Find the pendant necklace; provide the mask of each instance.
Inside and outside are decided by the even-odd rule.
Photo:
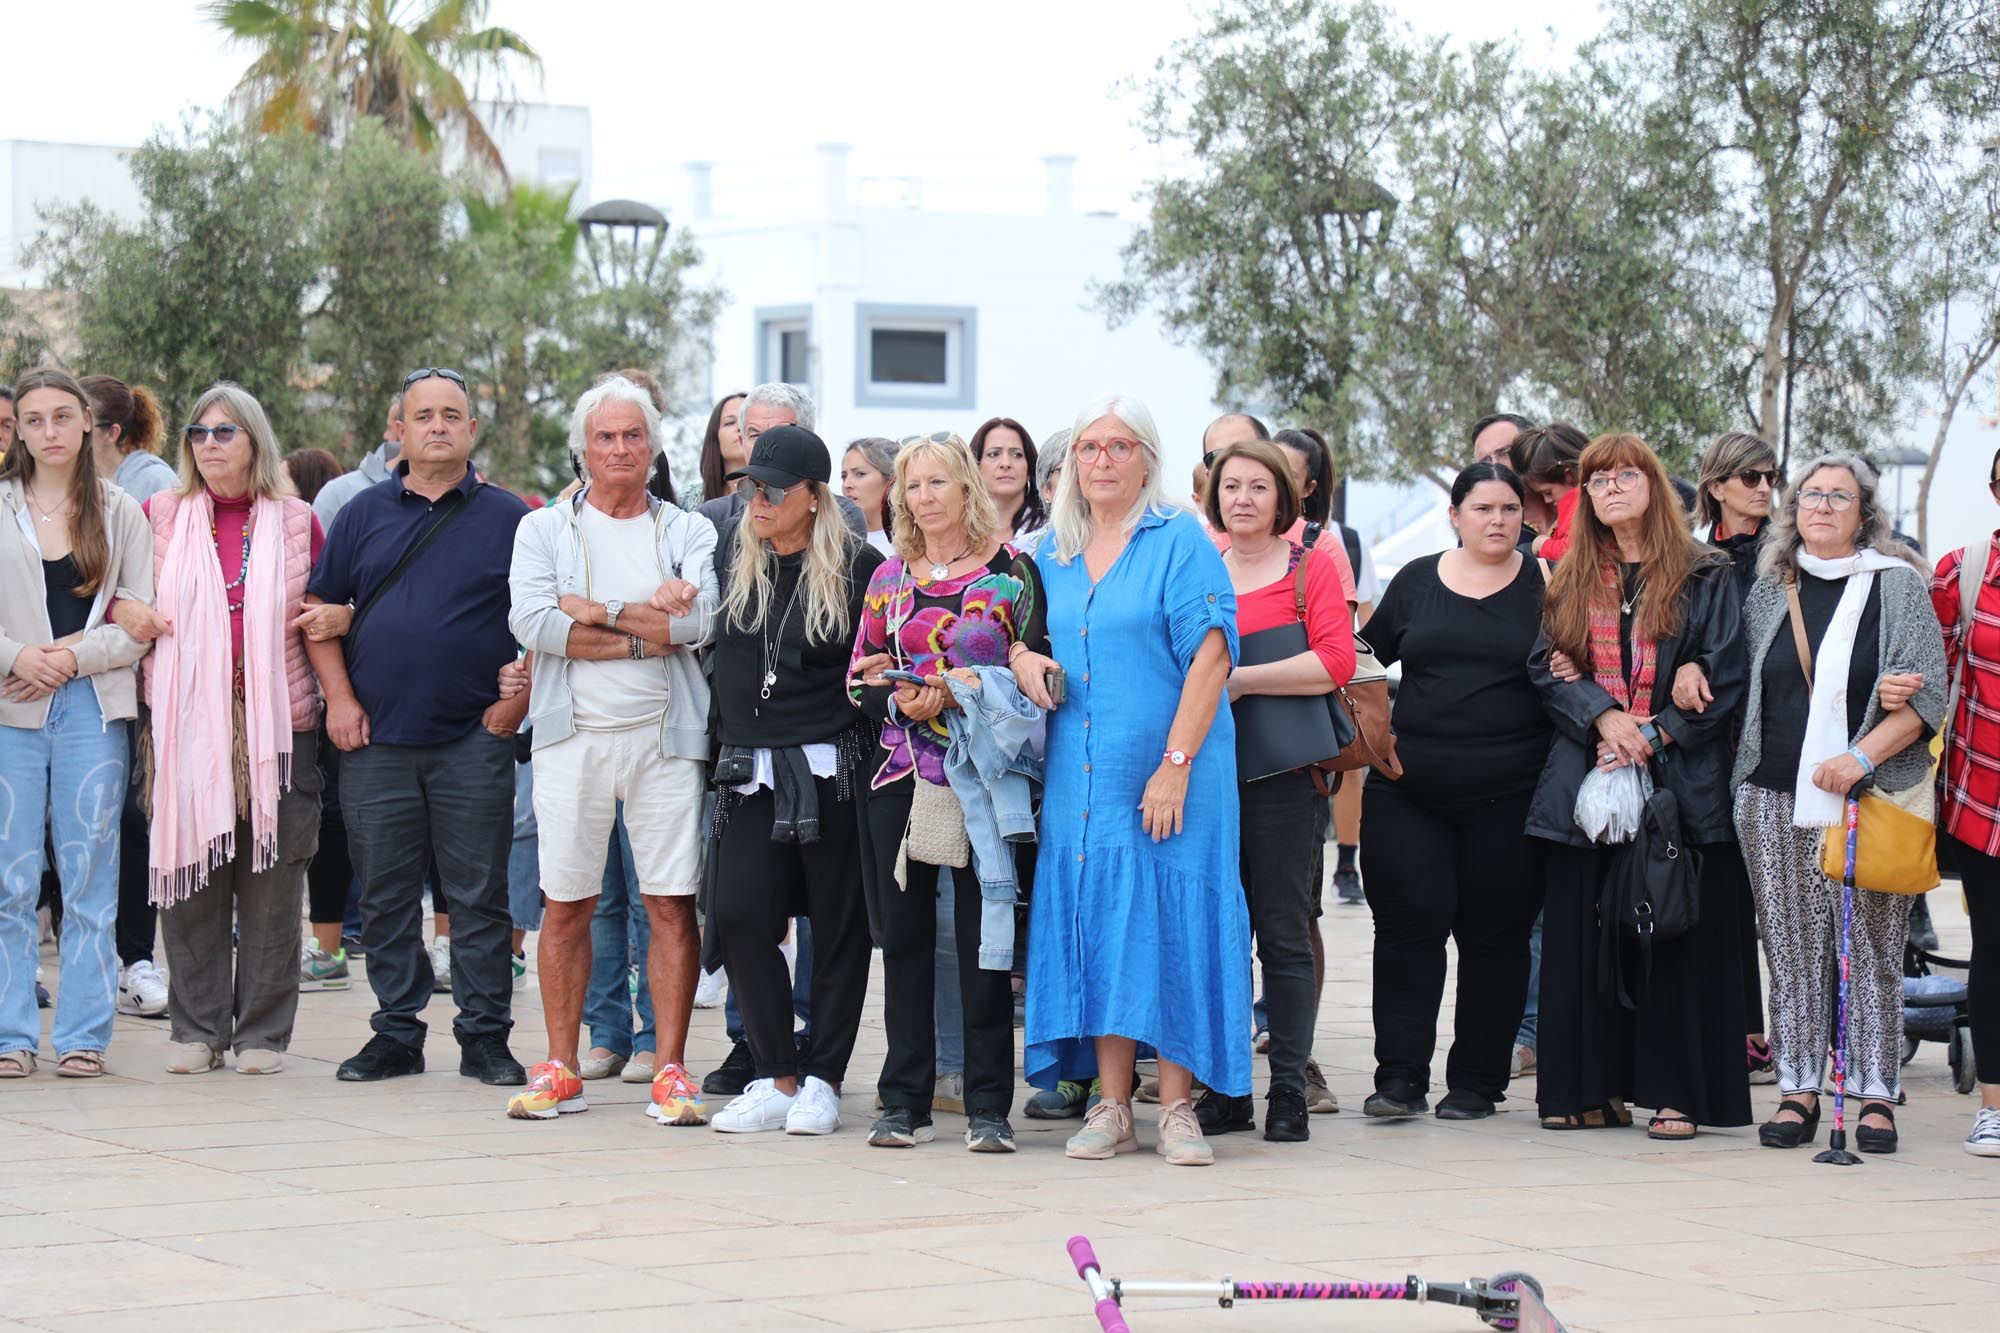
[[[763,671],[759,696],[761,701],[768,701],[777,680],[778,653],[784,629],[795,607],[804,581],[805,572],[802,567],[784,610],[778,618],[774,632],[767,628],[760,636]],[[753,707],[753,715],[761,716],[761,709]]]
[[[1629,595],[1620,604],[1621,615],[1630,617],[1643,591],[1644,587],[1643,578],[1635,580],[1634,585]]]
[[[971,553],[971,548],[969,544],[959,555],[943,563],[933,563],[929,568],[930,579],[934,582],[943,580],[948,577],[950,566]]]
[[[44,510],[31,492],[24,487],[24,493],[32,506],[39,515],[41,523],[46,524],[51,522],[57,513],[65,512],[66,500],[58,503],[54,510]]]

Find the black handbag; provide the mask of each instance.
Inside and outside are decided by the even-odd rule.
[[[1627,978],[1629,955],[1636,954],[1642,988],[1650,977],[1652,945],[1678,939],[1694,931],[1699,921],[1698,891],[1702,854],[1684,840],[1678,800],[1672,791],[1651,785],[1649,779],[1638,830],[1633,839],[1610,852],[1598,901],[1600,937],[1598,980],[1600,996],[1606,1003],[1636,1009]]]

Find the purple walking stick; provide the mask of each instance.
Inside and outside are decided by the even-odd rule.
[[[1844,856],[1836,1039],[1834,1045],[1834,1113],[1828,1148],[1815,1156],[1813,1162],[1840,1165],[1860,1165],[1860,1158],[1847,1150],[1844,1120],[1844,1100],[1852,946],[1851,931],[1856,869],[1859,800],[1858,787],[1847,793],[1845,808],[1845,851]]]

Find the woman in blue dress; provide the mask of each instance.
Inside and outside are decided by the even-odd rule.
[[[1234,732],[1222,695],[1237,652],[1235,599],[1224,564],[1195,516],[1163,502],[1158,434],[1143,403],[1118,395],[1092,402],[1079,414],[1041,560],[1053,661],[1017,643],[1008,650],[1018,685],[1035,703],[1051,706],[1046,673],[1060,666],[1068,695],[1050,714],[1036,889],[1030,916],[1025,1067],[1035,1087],[1100,1076],[1103,1097],[1067,1146],[1068,1156],[1098,1160],[1137,1149],[1130,1104],[1137,1044],[1160,1052],[1160,1154],[1175,1165],[1208,1165],[1214,1160],[1189,1099],[1194,1076],[1223,1094],[1244,1095],[1250,1091],[1250,974],[1247,912],[1239,878]]]

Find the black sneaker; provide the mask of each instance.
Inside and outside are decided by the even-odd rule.
[[[503,1034],[491,1033],[460,1037],[461,1053],[460,1075],[475,1078],[490,1086],[518,1086],[526,1084],[526,1070],[512,1055]]]
[[[1405,1118],[1425,1115],[1430,1109],[1427,1098],[1417,1087],[1391,1079],[1387,1086],[1381,1086],[1364,1101],[1363,1115],[1379,1118]]]
[[[376,1033],[359,1053],[339,1065],[336,1076],[339,1081],[363,1082],[378,1081],[393,1077],[424,1072],[425,1065],[422,1051],[385,1034]]]
[[[350,959],[366,958],[366,951],[363,946],[361,936],[357,934],[343,934],[342,939],[342,947]]]
[[[1497,1106],[1492,1100],[1476,1092],[1464,1089],[1452,1089],[1440,1101],[1435,1112],[1437,1119],[1453,1121],[1466,1121],[1484,1119],[1494,1114]]]
[[[746,1041],[738,1040],[734,1044],[723,1064],[706,1076],[701,1089],[707,1095],[734,1097],[741,1094],[755,1075],[755,1062]]]
[[[1303,1142],[1309,1139],[1309,1117],[1305,1095],[1299,1090],[1283,1086],[1274,1086],[1268,1094],[1264,1133],[1263,1137],[1268,1141],[1281,1142]]]
[[[1916,895],[1910,909],[1907,937],[1910,944],[1925,952],[1935,953],[1941,947],[1925,895]]]
[[[968,1149],[976,1153],[1012,1153],[1017,1150],[1013,1128],[1004,1116],[994,1116],[975,1113],[970,1116],[965,1138]]]
[[[1360,904],[1366,901],[1358,871],[1352,867],[1345,869],[1337,869],[1334,876],[1334,883],[1338,902],[1345,904]]]
[[[933,1124],[928,1116],[919,1121],[907,1107],[888,1108],[875,1122],[868,1133],[866,1141],[869,1146],[887,1148],[908,1148],[934,1139],[935,1135]]]
[[[1255,1130],[1254,1103],[1250,1096],[1229,1096],[1218,1093],[1211,1089],[1194,1102],[1197,1119],[1204,1135]]]

